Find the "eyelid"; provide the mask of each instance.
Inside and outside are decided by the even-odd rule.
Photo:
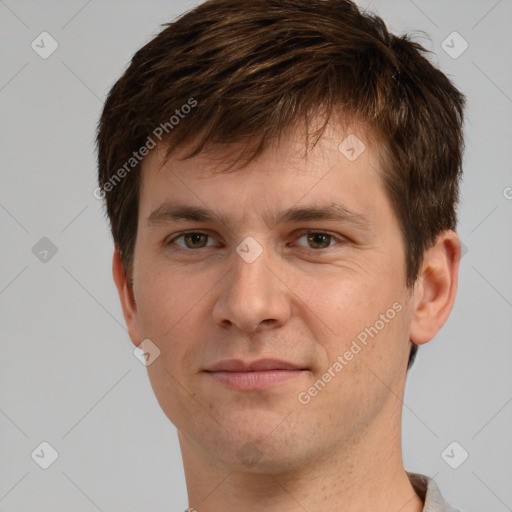
[[[335,245],[339,245],[348,242],[347,238],[341,235],[333,233],[327,230],[317,229],[311,229],[305,228],[294,233],[294,239],[299,239],[308,234],[324,234],[329,236],[338,243],[337,244],[331,245],[323,249],[314,249],[308,248],[316,252],[325,251],[331,248]],[[306,248],[308,247],[301,246],[300,247]]]
[[[202,231],[198,230],[189,230],[187,231],[179,232],[169,236],[164,239],[163,246],[167,246],[174,242],[178,239],[182,237],[190,234],[205,235],[209,237],[208,241],[215,238],[210,232],[203,230]],[[189,251],[193,251],[195,249],[191,249],[184,247],[178,245],[177,247],[181,248],[181,249]],[[210,245],[206,247],[211,247]]]

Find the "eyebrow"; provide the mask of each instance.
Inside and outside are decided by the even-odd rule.
[[[336,203],[331,203],[321,207],[312,206],[300,207],[295,207],[269,214],[267,225],[272,226],[282,223],[329,220],[348,223],[365,230],[369,230],[371,226],[369,218],[362,214],[353,212],[343,205]],[[147,218],[148,227],[160,226],[173,221],[185,220],[195,222],[215,222],[228,226],[234,223],[229,217],[206,208],[178,203],[167,202],[155,209]]]

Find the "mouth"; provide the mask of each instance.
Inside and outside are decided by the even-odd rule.
[[[249,363],[239,360],[223,360],[204,371],[216,381],[232,389],[245,390],[256,390],[269,388],[289,380],[303,375],[308,369],[286,361],[274,359],[263,359]]]

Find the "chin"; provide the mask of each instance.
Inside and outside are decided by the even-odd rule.
[[[250,425],[231,425],[230,432],[231,436],[223,429],[210,432],[210,436],[201,435],[197,441],[230,471],[260,474],[278,474],[298,470],[306,466],[316,451],[303,442],[306,436],[291,431],[281,416],[281,426],[274,421],[266,423],[265,428],[260,428],[264,423],[256,420]],[[208,442],[208,436],[212,444],[206,445],[204,441]],[[301,442],[296,441],[301,438]]]

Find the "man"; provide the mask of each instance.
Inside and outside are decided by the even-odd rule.
[[[343,0],[213,0],[185,14],[135,54],[130,66],[109,93],[98,130],[99,194],[105,198],[115,244],[113,272],[132,343],[144,349],[150,381],[162,409],[178,430],[190,507],[198,512],[243,511],[317,511],[331,510],[395,512],[452,511],[432,479],[405,471],[401,453],[401,411],[406,376],[418,346],[430,341],[446,321],[455,298],[461,245],[455,230],[463,145],[462,129],[465,98],[422,54],[423,48],[407,38],[389,34],[381,18],[361,13],[353,3]]]

